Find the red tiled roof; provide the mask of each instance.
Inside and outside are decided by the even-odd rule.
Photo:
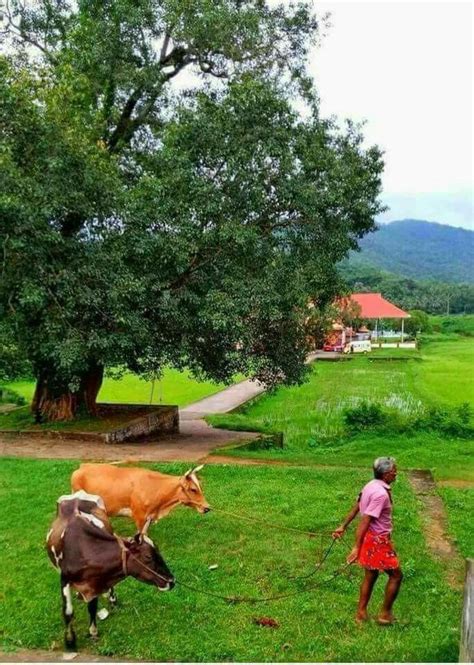
[[[360,318],[365,319],[390,318],[410,318],[409,314],[391,303],[382,297],[380,293],[353,293],[350,297],[352,301],[356,302],[360,307]]]

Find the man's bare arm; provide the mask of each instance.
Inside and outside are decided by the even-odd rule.
[[[363,541],[372,519],[371,515],[363,515],[361,521],[360,521],[356,531],[356,541],[354,546],[347,558],[347,563],[353,563],[357,561]]]
[[[349,525],[357,515],[359,512],[359,504],[357,500],[356,502],[344,521],[332,534],[332,537],[336,539],[341,537],[344,533]]]

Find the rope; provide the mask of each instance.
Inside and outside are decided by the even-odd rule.
[[[309,592],[319,587],[332,581],[342,574],[351,564],[346,564],[339,569],[329,578],[318,583],[308,586],[304,589],[265,597],[226,596],[219,594],[203,590],[177,580],[175,580],[175,583],[194,592],[220,599],[232,604],[245,603],[253,604],[269,602],[285,599]]]
[[[280,525],[272,524],[254,517],[243,515],[238,514],[225,510],[212,508],[212,512],[218,513],[230,516],[239,519],[255,522],[266,526],[270,528],[287,531],[295,533],[299,533],[301,535],[305,535],[312,538],[317,536],[321,534],[328,535],[332,532],[328,531],[323,531],[317,532],[309,531],[292,527],[288,527]]]
[[[245,603],[254,604],[275,601],[292,597],[312,591],[322,585],[332,581],[342,574],[351,564],[347,563],[340,568],[328,579],[318,583],[308,586],[303,589],[270,596],[257,597],[241,596],[228,596],[204,590],[193,586],[175,578],[175,584],[194,592],[221,600],[231,604]],[[129,558],[133,559],[149,572],[160,580],[167,579],[157,573],[132,554],[129,551]],[[335,539],[327,549],[323,558],[316,569],[309,575],[301,578],[309,577],[319,570],[324,562],[328,557],[331,550],[335,542]]]

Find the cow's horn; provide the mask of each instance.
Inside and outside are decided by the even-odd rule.
[[[193,469],[191,468],[183,475],[186,477],[190,476],[193,471]]]
[[[204,468],[204,464],[200,465],[193,469],[193,473],[197,473],[198,472]]]

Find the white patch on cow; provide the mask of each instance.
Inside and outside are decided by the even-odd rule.
[[[48,542],[51,535],[53,531],[52,527],[48,532],[46,536],[46,542]]]
[[[73,613],[72,599],[70,585],[68,584],[63,587],[63,594],[66,600],[66,607],[65,611],[66,615],[71,616]]]
[[[102,529],[103,529],[105,525],[104,524],[102,520],[91,514],[85,513],[81,511],[80,512],[80,516],[87,520],[96,526]]]
[[[66,531],[66,529],[64,529],[61,534],[60,537],[60,539],[63,539]]]
[[[109,615],[109,613],[107,609],[105,608],[101,608],[97,613],[97,618],[102,621],[106,619]]]
[[[81,489],[73,494],[67,495],[62,495],[57,501],[57,503],[61,503],[65,501],[77,500],[83,500],[92,502],[96,504],[101,509],[105,510],[105,505],[103,499],[98,495],[90,494]]]
[[[143,534],[143,540],[148,544],[154,548],[155,548],[155,546],[153,542],[147,535]]]
[[[132,516],[132,512],[130,508],[122,508],[117,512],[117,516],[121,516],[130,517]]]
[[[52,552],[56,562],[56,567],[60,568],[59,567],[59,564],[61,560],[63,557],[63,553],[61,552],[58,554],[57,554],[54,546],[52,546],[51,549]]]

